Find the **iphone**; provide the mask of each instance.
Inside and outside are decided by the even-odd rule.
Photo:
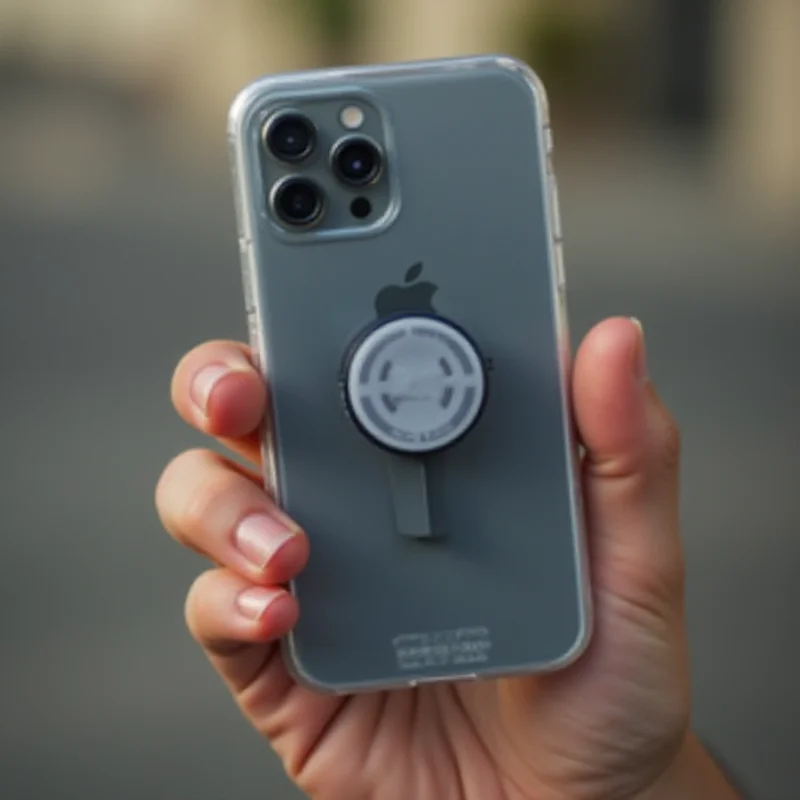
[[[270,389],[263,436],[265,480],[282,507],[306,530],[312,547],[309,565],[291,586],[300,606],[300,621],[285,642],[286,661],[299,682],[323,692],[350,693],[440,681],[474,680],[557,670],[579,658],[591,636],[591,606],[575,442],[569,403],[569,349],[558,203],[546,91],[529,67],[507,56],[482,57],[316,71],[268,77],[244,89],[230,110],[229,135],[250,343]]]

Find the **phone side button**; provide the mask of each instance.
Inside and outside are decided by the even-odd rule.
[[[261,369],[263,365],[260,348],[260,341],[258,319],[254,311],[247,312],[247,324],[249,345],[251,352],[251,356],[257,368]]]
[[[550,193],[552,212],[553,235],[555,240],[559,242],[563,239],[563,235],[561,215],[559,189],[558,182],[555,175],[551,175],[550,180]]]
[[[563,242],[559,240],[554,242],[554,255],[556,278],[558,291],[562,293],[566,291],[566,279],[564,261],[564,255]]]
[[[253,297],[253,293],[252,277],[250,273],[250,241],[244,237],[240,236],[238,241],[239,245],[239,252],[245,303],[248,313],[254,307]]]
[[[553,133],[552,126],[548,124],[543,128],[545,146],[547,154],[550,158],[554,152],[554,137]]]

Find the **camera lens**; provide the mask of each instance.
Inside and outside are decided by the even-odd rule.
[[[277,117],[268,126],[265,137],[267,146],[272,153],[281,160],[292,163],[300,161],[310,155],[316,145],[316,135],[314,127],[310,120],[300,114],[288,113]]]
[[[311,181],[295,177],[278,185],[273,193],[272,203],[275,213],[282,222],[293,227],[307,227],[318,221],[322,214],[324,206],[324,200],[320,189]]]
[[[382,169],[382,156],[377,146],[369,140],[362,138],[352,138],[344,141],[336,147],[332,159],[335,171],[344,182],[354,186],[363,186],[374,182],[378,177]]]

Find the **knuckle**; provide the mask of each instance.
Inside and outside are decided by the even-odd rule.
[[[184,617],[187,628],[194,639],[198,641],[202,640],[199,622],[202,616],[202,611],[204,604],[204,600],[215,578],[216,570],[210,570],[201,574],[194,580],[187,593],[184,603]]]
[[[189,472],[194,470],[197,464],[205,461],[213,457],[210,451],[199,448],[193,448],[182,452],[173,458],[164,469],[158,487],[159,491],[168,491],[172,489],[172,485]]]
[[[195,465],[203,460],[204,452],[197,449],[191,449],[183,452],[173,458],[163,470],[157,483],[155,491],[155,503],[161,521],[170,533],[176,534],[178,509],[181,505],[181,498],[186,490],[187,478],[195,471]]]
[[[245,481],[241,476],[224,468],[218,468],[213,470],[206,470],[200,474],[187,492],[177,518],[178,528],[189,536],[208,529],[216,529],[227,526],[227,522],[235,512],[236,504],[231,502],[231,498],[241,491]]]
[[[217,526],[229,516],[235,505],[231,503],[231,496],[237,492],[241,493],[246,481],[242,476],[222,463],[217,455],[208,450],[189,450],[176,457],[164,470],[156,490],[156,503],[163,523],[176,540],[183,544],[193,542],[202,531]]]
[[[162,471],[155,488],[155,506],[161,522],[168,531],[172,532],[173,523],[174,493],[178,475],[181,471],[182,463],[187,457],[188,453],[184,452],[170,460]]]

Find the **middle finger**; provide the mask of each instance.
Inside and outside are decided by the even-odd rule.
[[[211,451],[191,450],[180,455],[169,464],[162,475],[156,491],[156,505],[164,526],[178,542],[202,553],[219,565],[228,567],[248,579],[264,585],[284,584],[293,579],[305,565],[308,557],[308,541],[297,525],[280,510],[261,487],[230,462]]]

